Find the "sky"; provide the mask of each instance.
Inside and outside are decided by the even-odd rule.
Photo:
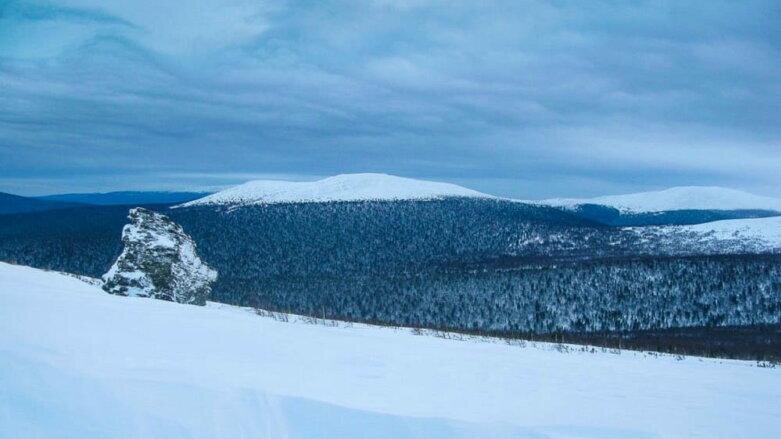
[[[658,189],[681,185],[719,185],[781,197],[781,1],[481,1],[385,0],[341,1],[176,0],[0,0],[0,190],[24,195],[121,190],[214,190],[253,179],[310,180],[339,173],[377,172],[456,183],[488,193],[519,198],[580,197]]]

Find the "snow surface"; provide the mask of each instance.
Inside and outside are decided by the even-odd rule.
[[[298,182],[267,180],[251,181],[181,205],[182,206],[207,205],[265,204],[280,203],[378,200],[421,200],[448,197],[490,197],[488,195],[453,184],[412,179],[382,174],[363,173],[365,174],[344,174],[310,182]]]
[[[538,201],[534,203],[567,208],[573,208],[585,204],[594,204],[607,206],[615,208],[624,213],[639,213],[681,210],[772,210],[781,212],[781,200],[774,198],[760,196],[737,190],[719,187],[691,186],[687,187],[676,187],[664,190],[622,195],[604,196],[588,199],[569,199],[563,198]]]
[[[696,233],[701,233],[709,235],[716,239],[737,239],[760,240],[765,242],[770,245],[781,246],[781,216],[776,217],[727,220],[694,225],[682,226],[682,229]]]
[[[0,438],[10,438],[440,438],[697,438],[781,437],[781,369],[755,367],[755,363],[648,355],[643,353],[555,349],[550,343],[512,345],[497,342],[450,340],[399,330],[358,325],[334,327],[285,322],[262,317],[241,308],[212,304],[202,307],[106,294],[97,287],[70,276],[0,263]]]
[[[678,226],[660,226],[630,227],[626,228],[644,236],[648,239],[668,238],[673,239],[680,244],[685,243],[700,247],[704,244],[711,244],[729,250],[739,250],[755,252],[781,250],[781,215],[776,217],[724,220],[694,225]]]

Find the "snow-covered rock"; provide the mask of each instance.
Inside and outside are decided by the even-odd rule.
[[[534,203],[567,208],[575,208],[580,205],[589,204],[601,205],[617,209],[623,213],[643,213],[682,210],[769,210],[781,212],[781,200],[775,198],[760,196],[733,189],[718,187],[691,186],[687,187],[676,187],[664,190],[622,195],[604,196],[587,199],[571,199],[563,198],[538,201]]]
[[[216,280],[217,273],[200,260],[196,252],[196,245],[180,226],[161,214],[142,208],[133,208],[129,213],[130,223],[123,228],[122,240],[125,248],[112,267],[103,277],[104,282],[103,289],[112,294],[127,296],[149,297],[183,303],[203,305],[211,291],[211,283]]]
[[[412,179],[383,174],[365,173],[363,174],[344,174],[309,182],[300,182],[265,180],[251,181],[181,205],[182,206],[209,205],[229,205],[345,201],[390,200],[422,200],[452,197],[491,197],[485,194],[453,184]]]

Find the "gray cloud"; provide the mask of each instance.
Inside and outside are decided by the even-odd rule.
[[[458,182],[489,192],[521,197],[576,196],[662,187],[677,184],[722,184],[781,196],[781,61],[781,9],[776,2],[498,2],[272,2],[270,6],[240,0],[134,1],[67,0],[54,3],[11,1],[0,8],[0,169],[0,190],[47,192],[125,187],[195,188],[235,183],[248,175],[319,176],[343,172],[378,171]],[[114,184],[111,175],[124,176]]]

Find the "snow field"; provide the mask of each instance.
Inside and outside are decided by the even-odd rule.
[[[139,298],[111,296],[97,287],[70,276],[0,263],[0,438],[150,438],[173,437],[212,438],[361,438],[365,437],[558,438],[781,437],[781,369],[762,368],[748,362],[650,356],[640,353],[560,352],[545,344],[520,346],[419,336],[410,332],[360,325],[333,327],[276,321],[227,305],[192,306]]]

